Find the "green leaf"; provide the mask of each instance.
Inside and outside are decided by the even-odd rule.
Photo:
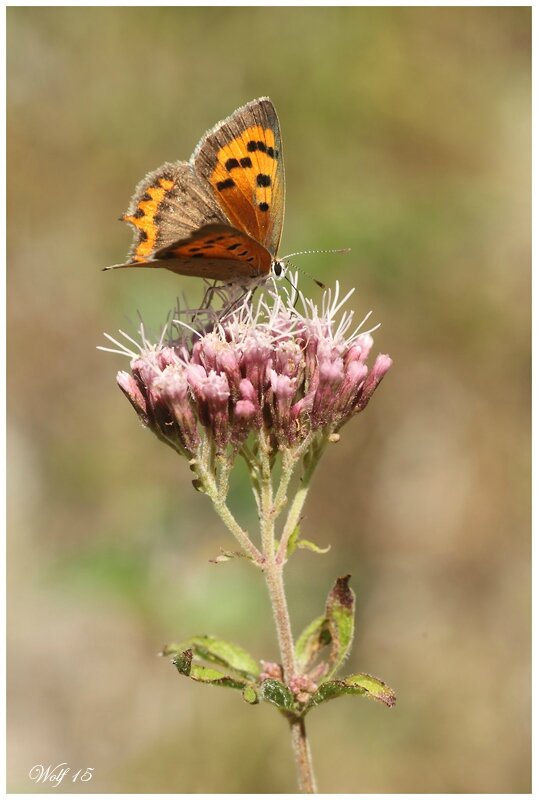
[[[229,688],[239,689],[243,690],[246,685],[246,681],[226,675],[217,670],[200,665],[193,665],[191,669],[190,678],[199,682],[222,686]]]
[[[259,703],[259,698],[256,689],[253,685],[250,684],[244,687],[243,694],[243,698],[247,703],[251,704],[255,704]]]
[[[308,540],[299,538],[300,530],[298,525],[289,537],[286,552],[286,558],[289,559],[289,558],[297,548],[302,549],[307,549],[319,554],[326,554],[330,549],[330,544],[325,548],[320,547],[314,543]]]
[[[310,541],[305,539],[301,539],[297,541],[297,548],[302,549],[307,549],[318,554],[324,554],[328,553],[331,548],[331,545],[329,545],[324,548],[322,548]]]
[[[267,701],[278,707],[281,711],[290,711],[294,710],[294,697],[289,688],[279,681],[274,679],[267,679],[261,684],[260,691],[260,699]]]
[[[381,702],[390,708],[396,703],[396,696],[393,690],[380,680],[372,676],[365,674],[355,674],[349,676],[342,680],[333,680],[322,683],[310,700],[308,708],[316,706],[322,703],[345,694],[366,696]]]
[[[300,531],[298,525],[293,531],[290,536],[287,543],[286,552],[286,558],[288,559],[293,553],[296,549]]]
[[[192,650],[187,649],[183,652],[178,654],[172,661],[180,673],[188,677],[190,676],[191,671],[192,659],[193,655]]]
[[[331,666],[328,676],[332,676],[339,668],[349,653],[353,639],[354,627],[355,595],[349,587],[349,580],[352,576],[348,575],[338,578],[328,597],[326,609],[326,617],[332,641],[330,659]]]
[[[210,662],[218,664],[250,678],[258,678],[260,671],[260,665],[244,649],[232,643],[210,636],[195,636],[179,644],[166,645],[161,655],[174,655],[191,649],[195,655]]]
[[[305,672],[320,651],[326,646],[331,643],[332,638],[329,630],[327,617],[324,615],[313,620],[303,631],[297,640],[295,647],[296,660],[299,673]]]
[[[239,689],[243,690],[247,684],[246,681],[226,675],[219,671],[214,669],[192,663],[192,650],[186,650],[185,652],[175,656],[172,660],[179,673],[198,682],[229,688]]]

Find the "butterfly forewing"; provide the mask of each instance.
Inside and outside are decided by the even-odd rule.
[[[279,246],[283,222],[285,185],[282,146],[278,118],[272,102],[267,98],[261,98],[244,106],[205,135],[198,146],[193,157],[194,168],[201,181],[209,183],[216,199],[231,223],[258,241],[275,256]]]
[[[129,209],[122,219],[134,228],[134,241],[129,255],[134,262],[146,262],[159,250],[189,235],[206,224],[227,222],[224,215],[212,195],[198,180],[189,162],[179,162],[175,164],[166,164],[147,175],[138,185],[133,196]]]

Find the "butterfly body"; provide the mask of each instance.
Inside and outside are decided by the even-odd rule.
[[[128,210],[121,218],[133,227],[134,239],[127,263],[108,268],[128,267],[165,268],[179,274],[226,281],[240,280],[282,274],[285,264],[277,258],[283,224],[285,184],[281,137],[277,114],[269,98],[259,98],[240,108],[205,134],[188,162],[167,163],[147,175],[137,186]]]

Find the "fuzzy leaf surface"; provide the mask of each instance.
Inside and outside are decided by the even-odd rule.
[[[261,685],[259,694],[261,699],[271,703],[283,711],[290,711],[294,709],[294,697],[288,687],[280,681],[273,679],[266,679]]]
[[[251,704],[255,704],[259,703],[259,699],[258,694],[255,687],[251,685],[246,685],[243,691],[243,698],[247,703]]]
[[[295,651],[297,666],[300,672],[304,672],[315,659],[318,653],[325,647],[331,643],[332,638],[328,626],[328,621],[326,616],[322,615],[313,620],[302,632],[296,642],[295,647]]]
[[[331,645],[329,677],[335,674],[349,653],[353,639],[354,629],[355,596],[349,585],[350,574],[337,579],[335,584],[328,596],[326,608],[326,618],[332,641]]]
[[[348,676],[341,680],[333,680],[322,683],[311,699],[308,708],[311,708],[327,701],[343,695],[348,695],[365,696],[383,703],[388,707],[392,707],[396,701],[396,696],[393,690],[382,681],[372,676],[360,673]]]
[[[249,653],[239,646],[212,636],[195,636],[179,644],[167,645],[163,650],[163,655],[173,655],[185,652],[187,649],[191,649],[196,656],[205,660],[233,670],[246,677],[257,678],[260,672],[260,666]]]
[[[243,690],[247,685],[246,681],[232,676],[227,675],[215,669],[192,663],[192,650],[188,650],[175,656],[172,660],[179,673],[198,682],[230,688]]]

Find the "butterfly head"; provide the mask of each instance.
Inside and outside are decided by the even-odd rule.
[[[287,264],[286,260],[282,259],[273,259],[271,266],[271,274],[278,279],[281,279],[285,277],[287,269]]]

